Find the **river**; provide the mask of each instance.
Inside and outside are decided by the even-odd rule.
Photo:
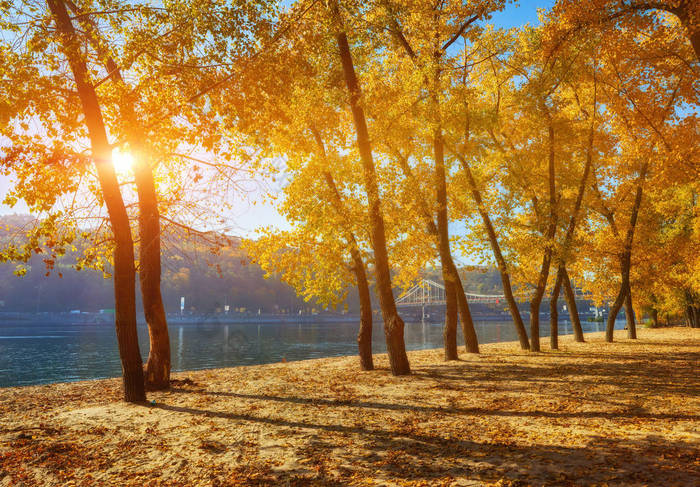
[[[357,354],[357,323],[306,323],[229,324],[170,324],[172,368],[177,371],[259,364]],[[108,325],[6,321],[0,321],[0,387],[5,387],[115,377],[121,374],[114,327]],[[442,347],[442,323],[407,323],[405,331],[406,345],[409,350],[428,349]],[[517,340],[512,322],[485,321],[475,323],[480,343]],[[373,348],[374,354],[386,351],[381,323],[374,326]],[[147,327],[139,325],[139,335],[144,359],[148,353]],[[584,331],[602,331],[605,324],[584,322]],[[570,322],[560,322],[560,334],[572,334]],[[547,336],[549,332],[548,322],[541,323],[541,336]],[[624,321],[617,321],[616,329],[624,328]]]

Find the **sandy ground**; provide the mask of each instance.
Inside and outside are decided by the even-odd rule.
[[[149,394],[150,406],[121,404],[119,379],[0,389],[0,485],[401,485],[619,485],[700,486],[700,329],[640,329],[638,341],[630,341],[619,331],[614,344],[605,344],[600,334],[587,334],[587,344],[575,344],[570,337],[561,338],[561,352],[522,353],[514,343],[483,345],[480,356],[463,354],[459,362],[443,362],[441,350],[409,352],[413,375],[392,378],[385,355],[374,356],[378,371],[359,372],[356,356],[173,374],[176,382],[171,391]]]

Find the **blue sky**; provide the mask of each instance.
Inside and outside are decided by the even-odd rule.
[[[230,215],[230,221],[228,225],[232,232],[242,236],[251,236],[257,227],[270,225],[281,228],[286,228],[287,224],[271,204],[260,204],[252,205],[249,201],[239,200],[235,210]],[[508,28],[521,26],[527,23],[534,25],[538,24],[538,9],[549,9],[554,5],[554,0],[525,0],[514,3],[509,3],[504,10],[493,15],[491,21],[496,27]],[[0,204],[0,214],[15,213],[26,213],[27,209],[23,204],[19,204],[11,209]],[[0,176],[0,200],[4,197],[10,182],[6,176]],[[450,231],[459,234],[461,225],[457,223]]]
[[[506,28],[521,26],[527,23],[534,25],[539,24],[537,10],[542,9],[550,10],[556,1],[552,0],[545,1],[541,0],[522,0],[514,5],[509,3],[503,11],[497,13],[492,16],[492,23],[499,27]]]

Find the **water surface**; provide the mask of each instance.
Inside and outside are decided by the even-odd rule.
[[[178,371],[280,362],[334,356],[353,355],[357,353],[357,323],[305,323],[227,324],[170,324],[172,369]],[[0,321],[0,387],[70,381],[120,376],[121,372],[114,327],[109,325],[7,321]],[[442,323],[407,323],[405,331],[406,345],[409,350],[440,348],[442,344]],[[517,340],[512,322],[485,321],[475,323],[480,343]],[[386,350],[381,323],[374,326],[373,351],[378,354]],[[138,326],[142,354],[146,359],[148,352],[148,335],[146,326]],[[583,323],[584,331],[603,331],[604,323]],[[570,322],[561,322],[560,334],[572,334]],[[547,322],[541,324],[541,336],[548,336],[549,330]],[[624,321],[618,321],[615,328],[624,328]],[[464,343],[459,332],[459,343]]]

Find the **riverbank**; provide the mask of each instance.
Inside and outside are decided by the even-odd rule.
[[[616,332],[616,343],[606,344],[600,333],[587,334],[588,343],[578,344],[562,336],[560,352],[522,353],[514,342],[483,345],[480,356],[461,354],[461,362],[442,362],[442,350],[409,352],[414,374],[407,377],[391,377],[385,355],[375,355],[376,372],[358,372],[356,356],[173,374],[176,382],[171,392],[149,393],[150,407],[120,403],[120,381],[115,379],[0,389],[0,485],[310,485],[699,485],[700,461],[696,453],[700,438],[699,329],[676,328],[668,329],[640,329],[638,341],[625,340],[625,332]]]

